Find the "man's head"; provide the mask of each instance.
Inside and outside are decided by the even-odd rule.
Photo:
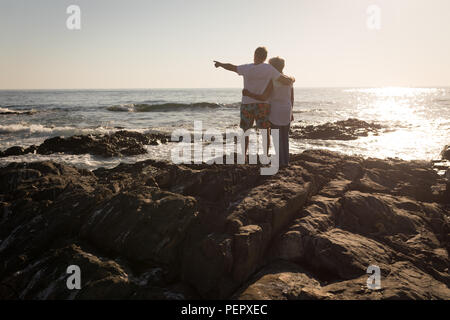
[[[259,47],[255,50],[254,57],[254,63],[257,64],[263,63],[266,60],[268,52],[266,48],[264,47]]]
[[[269,60],[269,64],[270,64],[281,73],[282,73],[285,66],[285,60],[279,57],[274,57]]]

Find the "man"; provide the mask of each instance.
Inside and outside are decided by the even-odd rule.
[[[227,70],[235,72],[244,77],[244,88],[253,93],[259,95],[263,94],[267,86],[273,79],[287,85],[292,85],[295,79],[282,74],[271,65],[264,63],[267,57],[267,49],[264,47],[258,47],[254,53],[254,63],[241,65],[237,66],[232,64],[214,61],[216,68],[221,67]],[[261,101],[248,96],[243,96],[240,111],[240,126],[245,132],[252,127],[256,120],[256,127],[260,129],[267,129],[267,139],[268,143],[264,151],[267,156],[270,143],[270,123],[269,119],[270,111],[270,106],[267,100]],[[249,137],[245,136],[245,155],[247,155],[249,141]]]

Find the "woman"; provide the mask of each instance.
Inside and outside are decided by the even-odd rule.
[[[279,159],[280,167],[288,166],[289,162],[289,138],[290,124],[293,119],[293,115],[292,110],[294,102],[294,94],[292,85],[285,85],[276,80],[270,81],[263,94],[259,95],[252,93],[245,89],[243,91],[243,95],[248,96],[254,99],[264,101],[268,99],[271,107],[269,119],[271,123],[271,129],[279,129]],[[282,74],[285,64],[285,60],[279,57],[274,57],[269,60],[269,64],[270,64]]]

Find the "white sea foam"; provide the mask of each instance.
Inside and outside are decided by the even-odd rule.
[[[134,106],[134,104],[125,104],[121,105],[117,105],[108,107],[107,110],[111,111],[120,112],[133,112],[135,111]]]
[[[51,127],[38,124],[32,124],[20,123],[18,124],[0,125],[0,134],[7,134],[11,133],[15,134],[36,135],[56,135],[67,136],[81,134],[104,134],[113,132],[119,129],[101,127],[93,128],[82,128],[66,126],[60,127]]]
[[[231,108],[235,108],[240,105],[236,103],[226,104],[222,104],[206,102],[192,103],[174,103],[166,102],[168,103],[152,104],[144,104],[146,103],[138,104],[127,104],[115,105],[105,108],[109,111],[118,112],[155,112],[178,111],[184,111],[187,109],[195,109],[200,110],[204,109]]]
[[[224,132],[227,128],[239,126],[239,103],[242,93],[240,89],[170,89],[158,90],[143,90],[74,91],[36,92],[16,92],[0,95],[0,112],[5,111],[0,117],[0,151],[16,145],[25,146],[42,143],[45,139],[56,136],[65,137],[82,134],[111,133],[120,129],[142,132],[161,131],[169,134],[176,129],[183,128],[192,130],[194,121],[201,120],[205,128],[211,128]],[[290,153],[298,153],[310,148],[325,148],[350,154],[378,157],[397,157],[405,159],[437,159],[444,145],[449,144],[450,114],[450,88],[424,89],[404,88],[344,89],[305,89],[295,88],[294,119],[293,127],[321,124],[351,118],[381,123],[389,129],[378,136],[363,137],[349,141],[334,141],[291,139]],[[83,167],[113,166],[122,161],[139,161],[147,158],[170,159],[171,144],[149,147],[149,154],[136,157],[113,159],[96,158],[91,156],[55,155],[48,156],[30,155],[0,159],[0,165],[13,161],[37,161],[47,159],[64,162]],[[15,112],[34,108],[38,111],[35,115],[7,115],[11,111]]]
[[[0,115],[17,114],[31,114],[36,113],[36,110],[33,109],[29,110],[13,110],[6,108],[0,107]]]
[[[87,154],[76,155],[57,153],[48,155],[34,154],[28,154],[17,156],[11,156],[3,158],[0,158],[0,167],[4,167],[11,163],[18,162],[32,162],[49,161],[60,162],[80,168],[84,168],[90,170],[94,170],[100,167],[108,168],[112,168],[122,163],[133,163],[150,159],[165,160],[170,160],[170,146],[166,144],[162,144],[157,146],[145,146],[148,152],[147,154],[137,155],[139,156],[105,158]]]
[[[0,114],[3,113],[13,113],[14,111],[7,108],[4,108],[0,107]]]

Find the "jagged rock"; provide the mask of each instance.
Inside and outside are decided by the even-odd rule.
[[[21,268],[40,255],[50,246],[65,242],[66,238],[77,234],[82,221],[82,217],[89,212],[90,207],[94,205],[96,197],[93,193],[96,179],[90,171],[80,170],[71,167],[50,162],[22,164],[13,163],[4,168],[0,168],[0,191],[4,201],[8,204],[7,208],[8,212],[0,227],[0,258],[3,262],[0,266],[0,276],[13,270]],[[18,249],[21,254],[16,254]]]
[[[24,154],[25,149],[22,147],[18,146],[14,146],[5,150],[2,155],[3,157],[14,156],[20,155]]]
[[[270,265],[255,275],[253,281],[247,286],[243,290],[239,291],[235,294],[234,298],[241,300],[300,300],[323,299],[327,298],[327,294],[322,289],[320,283],[307,271],[292,263],[279,261]]]
[[[380,290],[375,290],[367,288],[367,281],[369,274],[355,279],[333,283],[322,287],[323,291],[330,295],[330,299],[341,300],[367,299],[376,300],[382,299],[391,300],[403,300],[407,299],[426,300],[437,299],[442,300],[446,300],[450,299],[450,291],[448,286],[438,281],[434,278],[408,262],[397,262],[387,267],[387,269],[382,269],[381,286]]]
[[[293,127],[291,131],[292,137],[298,139],[310,139],[333,140],[355,140],[359,138],[368,136],[369,134],[378,135],[380,131],[385,128],[381,125],[376,123],[369,123],[362,120],[354,119],[351,118],[346,120],[331,123],[329,122],[317,126],[311,125],[300,127]]]
[[[90,154],[105,157],[110,157],[133,156],[148,153],[143,145],[158,145],[158,139],[163,143],[167,143],[168,139],[166,135],[156,133],[144,134],[136,132],[122,130],[108,135],[95,134],[97,135],[78,135],[66,138],[59,137],[55,137],[47,139],[39,146],[31,146],[27,148],[16,146],[10,148],[0,153],[0,157],[14,156],[32,153],[37,153],[46,155],[54,153],[81,154]]]
[[[25,154],[27,154],[32,153],[32,154],[36,153],[38,148],[36,147],[38,146],[32,145],[28,147],[22,152]]]
[[[107,290],[103,287],[102,294],[104,297],[115,298],[125,298],[131,295],[132,291],[130,287],[128,277],[124,270],[114,261],[103,261],[91,254],[85,252],[75,245],[71,245],[60,249],[53,250],[45,254],[30,265],[6,278],[4,282],[6,284],[0,294],[4,296],[9,294],[11,298],[30,299],[73,299],[78,297],[93,297],[92,292],[101,280],[108,282],[109,287],[113,287],[114,290]],[[66,283],[69,276],[66,269],[71,265],[75,265],[79,267],[81,272],[82,286],[82,290],[69,290]],[[14,288],[14,290],[7,290],[10,288]],[[13,296],[18,294],[18,298]]]
[[[329,284],[316,280],[314,275],[298,266],[292,264],[276,262],[257,274],[251,282],[237,293],[234,298],[245,300],[353,300],[373,300],[388,299],[392,300],[419,299],[427,300],[432,299],[439,299],[448,300],[450,296],[450,291],[446,285],[441,283],[408,262],[398,262],[388,266],[381,275],[381,288],[377,290],[368,288],[367,281],[369,274],[351,280],[339,281]]]
[[[183,279],[195,287],[202,295],[223,298],[230,295],[241,283],[253,273],[262,261],[269,242],[281,229],[285,227],[317,187],[313,177],[299,165],[281,170],[277,176],[265,179],[264,184],[259,184],[250,189],[243,195],[239,193],[229,199],[229,205],[225,206],[222,216],[227,216],[223,226],[220,231],[221,237],[229,240],[233,249],[231,253],[225,253],[221,250],[216,251],[214,256],[208,257],[200,250],[199,245],[203,233],[208,235],[208,225],[202,224],[193,239],[187,242],[183,264]],[[198,281],[204,274],[220,261],[224,255],[231,256],[232,266],[231,271],[221,267],[221,272],[215,270],[208,281]],[[297,172],[296,177],[291,174]]]
[[[450,221],[448,206],[444,204],[417,201],[419,199],[430,200],[429,193],[431,187],[439,178],[423,162],[399,162],[394,164],[390,161],[369,159],[363,162],[363,172],[358,176],[367,177],[375,167],[379,171],[378,180],[383,187],[375,190],[362,183],[357,175],[351,184],[344,180],[332,180],[322,188],[318,195],[311,198],[309,204],[287,230],[280,235],[271,248],[271,259],[281,259],[294,262],[311,270],[323,283],[320,294],[310,298],[351,299],[396,299],[407,298],[428,299],[435,298],[444,299],[450,295],[449,289],[450,279],[448,272],[449,260],[448,256]],[[404,272],[403,276],[388,276],[387,292],[373,292],[364,285],[368,276],[364,276],[368,265],[378,265],[385,274],[392,272]],[[267,285],[266,290],[270,291],[283,285],[279,280],[267,284],[263,278],[248,288]],[[426,274],[424,282],[416,278],[412,280],[410,291],[405,278]],[[428,281],[435,284],[435,290],[425,283]],[[402,184],[410,183],[411,188],[401,188]],[[386,172],[392,173],[389,178],[383,177]],[[397,270],[394,266],[398,266],[402,271]],[[280,293],[279,299],[285,299]],[[284,277],[295,277],[290,274]],[[387,193],[400,194],[395,196]],[[335,283],[326,286],[330,282]]]
[[[421,161],[385,160],[373,159],[368,158],[365,162],[365,168],[364,173],[360,179],[355,180],[353,189],[357,189],[369,193],[384,193],[396,195],[402,195],[411,197],[421,201],[433,202],[439,200],[433,193],[432,186],[436,184],[439,178],[438,175],[429,162]]]
[[[260,176],[259,165],[179,165],[151,160],[130,164],[122,164],[112,169],[99,169],[92,172],[53,162],[13,163],[0,170],[0,282],[8,285],[0,288],[0,298],[54,299],[155,299],[214,298],[267,299],[368,299],[431,298],[448,299],[450,279],[449,275],[450,221],[446,189],[435,187],[444,182],[428,162],[392,160],[366,159],[320,150],[309,150],[293,156],[290,167],[281,169],[275,176]],[[63,287],[65,268],[75,261],[89,270],[82,291],[67,293]],[[382,290],[374,291],[366,287],[366,268],[371,264],[379,266],[382,273]]]
[[[132,132],[120,131],[109,135],[96,135],[74,136],[67,138],[56,137],[45,140],[37,149],[38,154],[48,154],[60,152],[75,154],[83,154],[87,153],[104,157],[123,156],[127,156],[143,154],[147,152],[143,146],[145,142],[148,144],[148,139],[144,136],[138,133]]]
[[[191,293],[179,286],[165,290],[151,285],[146,274],[139,276],[134,276],[125,268],[114,261],[98,257],[81,249],[78,245],[72,244],[60,249],[51,250],[31,265],[14,273],[5,279],[0,287],[0,297],[8,299],[37,299],[41,300],[54,299],[79,299],[83,300],[94,299],[160,299],[189,298]],[[80,270],[81,289],[68,289],[67,280],[72,273],[67,272],[69,266],[77,266]]]
[[[196,214],[196,203],[194,198],[159,190],[159,188],[145,186],[128,192],[121,193],[99,204],[95,211],[83,225],[81,231],[82,236],[88,238],[90,242],[100,248],[115,252],[134,261],[151,261],[173,267],[179,263],[179,255],[180,245],[184,239],[186,231]]]

